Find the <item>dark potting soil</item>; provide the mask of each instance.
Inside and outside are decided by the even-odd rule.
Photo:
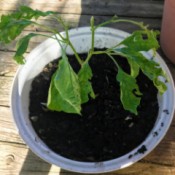
[[[60,112],[49,111],[44,104],[47,100],[47,95],[51,77],[57,67],[58,60],[56,60],[46,66],[43,70],[34,80],[32,84],[32,88],[30,94],[30,105],[29,109],[30,113],[30,119],[35,130],[38,135],[48,146],[51,149],[60,155],[75,160],[91,162],[92,161],[100,161],[109,160],[124,155],[142,143],[153,127],[158,113],[157,91],[150,80],[141,72],[137,79],[140,89],[143,94],[140,106],[138,108],[138,117],[124,110],[120,101],[119,83],[116,80],[117,69],[113,62],[105,55],[96,55],[91,58],[90,63],[93,73],[92,84],[94,91],[97,96],[95,100],[91,99],[88,103],[82,105],[82,116]],[[116,58],[125,71],[130,72],[128,64],[124,58],[117,56]],[[76,72],[79,70],[79,66],[74,56],[69,56],[69,60],[73,68]],[[82,58],[86,57],[86,54],[80,54]],[[146,148],[143,144],[142,146],[146,152]]]

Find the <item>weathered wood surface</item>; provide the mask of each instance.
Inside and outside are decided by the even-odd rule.
[[[21,4],[31,6],[29,7],[45,10],[53,10],[58,11],[63,14],[76,14],[97,15],[114,15],[114,14],[122,16],[133,16],[142,17],[140,16],[147,17],[161,17],[162,13],[162,7],[163,1],[161,0],[144,0],[140,1],[136,0],[129,0],[131,1],[125,0],[100,0],[102,1],[96,0],[87,0],[89,1],[83,0],[48,0],[50,1],[44,0],[40,1],[28,0],[9,0],[8,2],[5,0],[1,0],[1,3],[0,10],[5,10],[7,11],[12,10],[16,10]]]
[[[10,109],[10,92],[13,78],[18,67],[12,59],[15,49],[15,41],[12,45],[6,46],[0,45],[0,174],[7,175],[56,175],[60,174],[71,175],[78,174],[63,170],[42,160],[32,153],[20,137],[12,119]],[[85,26],[89,25],[89,20],[91,15],[94,15],[98,24],[116,14],[126,18],[134,19],[139,21],[143,21],[151,26],[151,28],[160,29],[163,4],[163,0],[143,0],[138,2],[138,0],[110,0],[103,0],[99,1],[95,0],[91,0],[87,1],[83,0],[44,0],[40,1],[30,0],[1,0],[0,14],[6,14],[17,9],[20,4],[26,4],[31,7],[43,10],[55,10],[60,12],[64,20],[70,23],[70,28],[81,26]],[[128,175],[175,175],[175,119],[174,119],[169,130],[161,143],[146,157],[137,163],[125,169],[107,174]],[[62,30],[61,26],[55,24],[55,22],[48,18],[45,21],[43,17],[40,21],[43,24],[47,24],[55,27],[59,30]],[[116,24],[111,27],[119,28],[129,32],[133,31],[135,28],[126,24],[116,25]],[[33,39],[28,50],[28,52],[46,38],[38,37]],[[40,28],[28,27],[23,34],[33,31],[41,31],[45,33],[46,31]],[[175,82],[175,66],[166,60],[167,64],[171,71]]]

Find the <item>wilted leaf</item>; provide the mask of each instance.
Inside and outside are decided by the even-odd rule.
[[[91,96],[94,100],[95,96],[95,95],[90,81],[92,77],[92,71],[88,63],[85,64],[84,63],[80,70],[78,74],[79,81],[80,87],[81,99],[81,103],[85,103],[89,100],[89,96]]]
[[[75,113],[80,114],[81,108],[81,104],[80,89],[79,84],[78,77],[74,71],[73,70],[68,61],[68,59],[64,52],[62,58],[59,63],[59,67],[56,72],[53,76],[51,82],[51,84],[49,90],[48,100],[47,105],[49,109],[57,111],[63,111],[69,113]]]
[[[39,34],[31,33],[27,35],[20,39],[17,44],[17,50],[15,54],[14,59],[18,62],[16,63],[22,64],[24,63],[24,59],[23,55],[26,51],[30,40],[31,38],[38,35]]]
[[[116,50],[118,54],[121,53],[121,55],[126,57],[129,60],[131,60],[135,62],[140,68],[145,75],[151,80],[152,80],[155,86],[162,95],[166,90],[167,88],[164,82],[158,79],[161,77],[164,77],[166,80],[166,75],[165,73],[159,65],[158,63],[153,60],[150,60],[146,58],[143,54],[139,52],[134,52],[136,51],[129,49],[131,48],[123,48],[119,49],[116,49]]]
[[[0,41],[4,42],[5,43],[9,43],[13,40],[19,35],[20,35],[23,30],[28,26],[32,24],[35,24],[35,22],[30,19],[37,19],[41,16],[43,17],[54,14],[57,14],[57,12],[48,11],[44,12],[38,10],[34,10],[29,7],[25,6],[21,6],[19,10],[18,11],[11,14],[1,16],[0,25]]]
[[[121,42],[121,44],[126,46],[131,50],[138,52],[139,51],[149,51],[151,49],[155,49],[159,48],[159,44],[157,40],[157,38],[156,38],[159,33],[159,31],[146,30],[144,31],[136,31],[134,32],[128,37]]]
[[[119,81],[120,85],[120,98],[123,105],[124,109],[129,111],[137,115],[137,107],[138,107],[140,103],[141,97],[137,97],[141,95],[142,95],[137,84],[136,79],[132,76],[126,73],[120,68],[119,67],[117,77],[117,81]]]
[[[138,64],[132,60],[130,59],[128,59],[128,62],[130,66],[130,70],[131,74],[130,72],[131,76],[133,76],[135,79],[139,74],[139,72],[140,68]]]
[[[48,11],[44,12],[39,10],[34,10],[31,8],[27,6],[21,6],[19,10],[19,12],[17,12],[18,16],[18,18],[31,19],[34,17],[36,19],[37,19],[41,16],[43,17],[54,14],[58,14],[58,12]]]
[[[0,22],[0,41],[1,41],[5,43],[9,43],[17,37],[17,36],[21,34],[21,33],[24,29],[26,27],[32,24],[34,22],[26,20],[21,20],[17,21],[13,19],[5,18],[3,18],[8,20],[6,21],[2,21],[4,25],[3,24],[2,26]]]

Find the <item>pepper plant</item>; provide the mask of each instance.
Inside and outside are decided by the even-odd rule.
[[[60,46],[63,54],[59,60],[57,71],[52,75],[48,96],[47,105],[48,109],[56,111],[63,111],[69,113],[76,113],[81,115],[81,104],[88,102],[89,98],[95,99],[96,97],[91,83],[91,79],[93,75],[89,62],[92,56],[96,54],[107,54],[117,68],[116,83],[120,83],[120,98],[123,105],[124,109],[129,111],[137,115],[138,114],[137,109],[140,103],[142,94],[139,89],[136,79],[140,70],[151,80],[152,80],[155,86],[162,95],[165,92],[167,87],[160,77],[164,77],[166,80],[166,75],[159,65],[152,59],[147,59],[142,52],[153,50],[153,58],[159,46],[157,39],[159,32],[157,31],[150,30],[143,23],[119,18],[115,16],[109,20],[97,25],[94,24],[94,17],[91,17],[90,23],[91,29],[91,47],[85,60],[82,60],[71,42],[69,35],[69,26],[65,23],[57,12],[49,11],[43,12],[38,10],[34,10],[26,6],[21,6],[18,11],[12,13],[7,15],[2,15],[0,21],[0,41],[7,44],[16,39],[17,40],[16,52],[14,56],[15,61],[20,64],[25,64],[24,53],[26,52],[30,39],[37,36],[42,36],[56,40]],[[117,23],[122,22],[134,24],[140,28],[127,37],[115,46],[104,50],[103,51],[94,49],[95,33],[97,29],[111,23]],[[37,20],[40,17],[45,17],[48,16],[63,26],[65,33],[64,37],[57,29],[39,23]],[[75,73],[69,62],[69,59],[66,54],[66,47],[69,46],[73,51],[77,60],[80,65],[80,69],[78,73]],[[34,32],[28,34],[20,38],[18,37],[26,27],[31,25],[38,26],[48,31],[51,35]],[[113,55],[118,55],[126,58],[130,66],[130,73],[126,73],[119,65]]]

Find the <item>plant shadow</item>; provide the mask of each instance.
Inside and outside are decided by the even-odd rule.
[[[43,160],[36,155],[29,149],[28,150],[28,151],[24,161],[21,169],[19,173],[19,175],[51,175],[64,175],[62,174],[67,175],[80,175],[80,173],[76,173],[72,172],[62,169],[61,168],[51,164]]]
[[[41,174],[44,175],[48,175],[51,167],[51,164],[48,163],[41,159],[37,156],[29,149],[28,148],[28,152],[26,156],[25,160],[23,164],[20,172],[19,175],[26,175],[30,174],[34,175],[38,174],[37,175]]]

